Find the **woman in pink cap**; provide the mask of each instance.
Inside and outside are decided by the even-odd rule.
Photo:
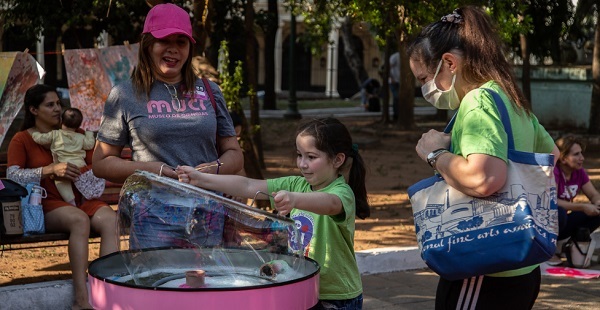
[[[93,158],[93,170],[96,176],[104,178],[112,182],[121,183],[136,170],[144,170],[166,177],[177,179],[177,175],[173,169],[179,165],[188,165],[196,167],[206,167],[203,172],[218,174],[235,174],[243,168],[243,155],[236,138],[236,134],[221,91],[215,83],[197,77],[192,69],[193,45],[192,29],[189,14],[175,4],[160,4],[153,7],[147,15],[139,44],[138,63],[130,80],[115,86],[111,91],[105,104]],[[164,223],[161,217],[146,213],[143,223],[130,232],[130,248],[183,245],[187,242],[208,246],[216,245],[221,242],[223,217],[211,224],[211,232],[196,239],[182,238],[185,231],[184,227],[174,229],[171,223]],[[133,160],[129,161],[120,158],[121,150],[127,146],[131,147]],[[162,208],[147,204],[148,212]]]

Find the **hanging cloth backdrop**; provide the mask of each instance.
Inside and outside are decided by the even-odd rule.
[[[103,109],[106,100],[112,87],[120,82],[129,78],[130,74],[137,63],[138,44],[127,45],[123,45],[97,49],[82,49],[64,50],[65,65],[67,73],[71,106],[79,109],[83,112],[84,120],[81,127],[86,130],[97,131],[99,127]]]
[[[12,123],[23,105],[23,100],[26,90],[40,81],[45,72],[37,62],[33,56],[24,52],[2,52],[0,55],[0,145],[1,145]]]

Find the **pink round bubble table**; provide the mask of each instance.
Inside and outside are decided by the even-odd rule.
[[[146,249],[134,252],[124,251],[96,259],[89,266],[90,301],[95,309],[224,309],[294,309],[303,310],[314,306],[318,300],[319,282],[319,266],[315,261],[308,258],[286,255],[276,255],[272,253],[260,253],[267,259],[279,262],[288,262],[295,268],[278,275],[279,279],[273,279],[272,275],[268,276],[261,276],[260,269],[263,264],[254,263],[252,258],[257,255],[243,250],[219,250],[223,256],[227,258],[233,267],[208,266],[206,256],[214,255],[214,251],[209,249],[171,248],[163,249]],[[205,272],[205,286],[197,288],[191,288],[185,284],[185,270],[198,269],[200,265]],[[125,266],[129,255],[133,259],[138,259],[142,256],[145,261],[152,261],[152,270],[139,270],[138,280],[130,276],[131,272]],[[170,266],[160,266],[165,261],[169,262]]]

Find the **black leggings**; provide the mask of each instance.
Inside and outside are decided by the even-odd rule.
[[[541,281],[541,275],[540,268],[538,267],[528,274],[512,277],[500,277],[480,276],[462,280],[451,281],[440,278],[437,289],[435,307],[436,310],[480,309],[519,310],[527,310],[532,308],[539,293]]]
[[[590,233],[600,226],[600,216],[589,216],[581,211],[575,211],[568,213],[564,208],[560,207],[558,208],[559,222],[559,231],[558,240],[563,240],[569,237],[575,236],[579,228],[588,228],[590,231]]]

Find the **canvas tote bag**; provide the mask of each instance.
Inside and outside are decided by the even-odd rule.
[[[508,171],[506,183],[497,193],[485,198],[477,198],[466,195],[448,185],[439,174],[420,181],[408,188],[409,197],[412,204],[417,239],[422,258],[431,269],[445,279],[455,280],[531,266],[548,260],[555,252],[558,227],[557,196],[553,172],[554,158],[552,154],[529,153],[515,150],[511,126],[507,109],[500,96],[494,91],[485,89],[492,94],[508,137]],[[454,123],[454,117],[444,131],[449,133]]]
[[[22,214],[23,232],[24,235],[44,234],[45,232],[44,212],[40,201],[48,196],[45,189],[35,182],[30,183],[26,184],[25,188],[27,189],[28,195],[21,199]]]

